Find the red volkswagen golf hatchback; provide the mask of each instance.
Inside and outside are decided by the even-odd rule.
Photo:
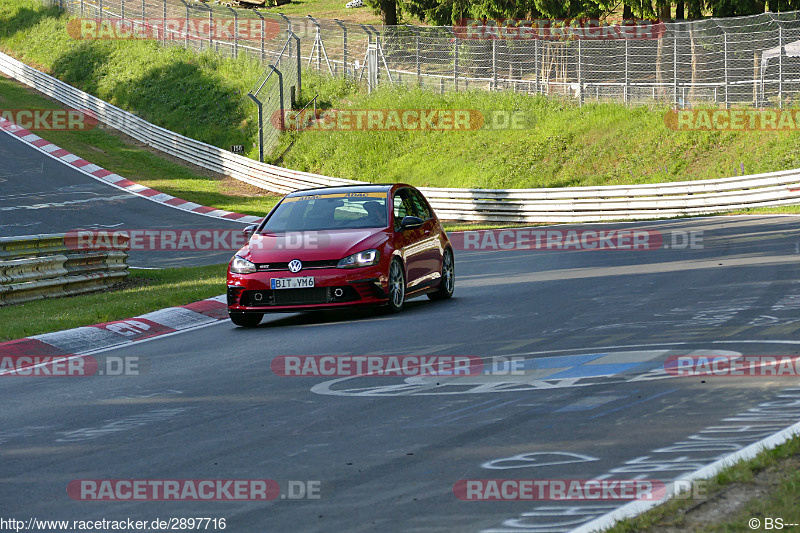
[[[383,304],[396,313],[401,310],[406,299],[424,294],[433,299],[445,299],[452,296],[454,289],[454,257],[452,247],[437,217],[421,193],[412,186],[401,184],[375,185],[361,185],[310,189],[290,193],[279,202],[258,226],[250,226],[243,231],[250,236],[249,243],[233,257],[229,265],[227,279],[227,300],[230,318],[236,325],[250,327],[258,325],[265,312],[293,311]]]

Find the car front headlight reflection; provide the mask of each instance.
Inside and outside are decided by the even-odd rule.
[[[361,267],[372,266],[378,263],[380,255],[379,251],[375,249],[370,249],[345,257],[338,263],[337,268],[357,268]]]
[[[234,256],[230,264],[230,272],[238,274],[244,274],[253,273],[257,271],[256,265],[248,260],[245,259],[237,255],[238,256]]]

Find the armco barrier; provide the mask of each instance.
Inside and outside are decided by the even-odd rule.
[[[504,222],[578,222],[657,218],[714,213],[746,208],[800,204],[800,169],[755,175],[709,180],[640,185],[501,190],[491,189],[420,188],[440,217],[448,220]],[[0,71],[75,109],[90,110],[97,115],[99,121],[170,155],[272,192],[283,194],[302,188],[359,183],[355,181],[290,170],[272,165],[257,162],[161,128],[0,53]]]
[[[49,234],[28,236],[0,238],[0,306],[46,298],[65,296],[101,290],[123,280],[129,273],[126,261],[129,254],[121,250],[95,251],[77,251],[65,241],[65,234]]]

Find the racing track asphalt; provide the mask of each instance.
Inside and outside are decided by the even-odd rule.
[[[456,251],[456,297],[446,302],[410,301],[402,314],[390,316],[364,311],[268,315],[257,329],[240,329],[227,322],[110,351],[96,356],[139,357],[149,371],[140,376],[46,377],[1,377],[0,400],[0,516],[75,520],[201,516],[227,519],[227,532],[349,531],[567,531],[621,504],[617,502],[460,501],[452,491],[460,479],[675,479],[800,420],[796,377],[671,377],[663,372],[665,358],[677,354],[797,355],[800,338],[800,243],[796,217],[773,217],[713,218],[634,224],[586,225],[592,229],[650,228],[667,236],[699,235],[696,249]],[[522,357],[527,368],[539,367],[541,376],[479,376],[472,379],[376,377],[339,380],[329,377],[277,377],[269,365],[279,355],[457,355]],[[258,479],[322,481],[323,496],[320,500],[257,502],[92,502],[71,500],[65,489],[70,481],[81,479]]]
[[[50,157],[12,136],[0,132],[0,237],[67,232],[74,230],[145,230],[208,229],[240,231],[245,225],[240,222],[228,221],[188,212],[160,204],[94,179],[72,167]],[[157,268],[228,263],[235,250],[206,251],[132,250],[128,261],[131,266]]]

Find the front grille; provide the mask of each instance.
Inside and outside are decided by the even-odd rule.
[[[357,291],[351,286],[343,286],[341,287],[322,287],[255,291],[249,290],[242,293],[240,301],[242,306],[253,307],[285,306],[298,305],[310,305],[328,303],[343,303],[357,300],[361,298]],[[337,289],[341,291],[341,295],[336,297]]]
[[[325,287],[316,288],[281,289],[273,291],[274,305],[318,304],[327,302],[327,291]]]
[[[340,260],[319,260],[317,261],[302,261],[302,270],[312,269],[335,268],[338,264]],[[256,264],[256,266],[258,271],[288,271],[288,262],[274,262],[276,263]]]

